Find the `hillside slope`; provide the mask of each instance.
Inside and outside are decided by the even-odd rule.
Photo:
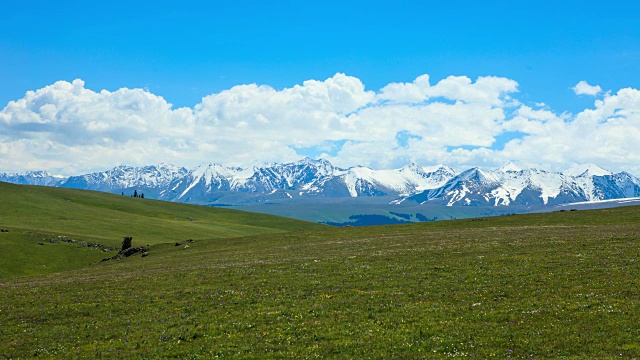
[[[187,239],[206,240],[278,233],[306,229],[322,228],[321,225],[281,217],[230,210],[128,197],[99,192],[70,189],[9,184],[0,182],[0,227],[9,230],[0,240],[4,247],[2,256],[5,260],[0,265],[0,276],[23,275],[75,268],[82,264],[87,265],[108,255],[98,251],[77,253],[74,247],[68,247],[58,243],[54,254],[39,247],[55,248],[46,240],[60,236],[115,247],[120,246],[124,236],[132,236],[134,246],[181,242]],[[36,243],[45,243],[37,248]],[[36,259],[36,264],[29,264]],[[32,265],[27,270],[26,265]]]
[[[483,358],[640,358],[640,310],[638,282],[640,275],[640,206],[590,211],[575,211],[472,219],[396,226],[354,228],[328,228],[323,231],[293,232],[195,242],[187,249],[167,244],[152,246],[149,257],[102,263],[85,269],[42,276],[0,280],[0,358],[48,357],[65,358],[447,358],[459,356]]]
[[[314,224],[286,218],[227,209],[223,209],[127,197],[99,192],[47,187],[14,185],[0,182],[0,226],[10,228],[37,231],[54,232],[69,236],[82,236],[101,240],[108,244],[115,244],[120,241],[122,236],[129,235],[145,243],[151,244],[169,242],[187,237],[210,239],[253,235],[321,227]]]

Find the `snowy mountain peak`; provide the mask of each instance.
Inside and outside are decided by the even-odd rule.
[[[309,158],[310,157],[306,157],[296,162],[294,163],[296,164],[301,165],[305,165],[324,166],[331,165],[330,162],[325,159],[317,159],[317,160]]]
[[[501,166],[498,170],[502,172],[518,172],[524,170],[512,162],[510,161],[505,164],[506,165]]]
[[[315,169],[320,174],[324,176],[333,174],[335,169],[333,165],[328,161],[326,159],[322,159],[314,160],[307,157],[296,163],[295,164],[309,167]]]
[[[450,167],[440,164],[433,166],[422,166],[423,171],[427,173],[448,173],[452,175],[452,176],[458,174],[455,170]]]
[[[429,174],[434,173],[448,173],[453,176],[457,173],[451,168],[444,165],[440,164],[433,166],[421,166],[414,163],[406,165],[399,169],[400,172],[407,173]]]
[[[410,164],[404,166],[400,168],[400,171],[413,171],[413,172],[421,170],[422,168],[414,163],[410,163]]]
[[[475,180],[481,182],[496,182],[499,180],[492,174],[485,172],[478,167],[474,167],[459,174],[456,178],[458,178],[458,181]]]
[[[613,173],[596,165],[592,164],[579,164],[573,166],[569,169],[563,172],[564,175],[575,177],[584,177],[599,176],[612,175]]]

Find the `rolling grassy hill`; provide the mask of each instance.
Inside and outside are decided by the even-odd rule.
[[[0,358],[48,357],[53,358],[443,358],[458,356],[484,358],[640,358],[640,207],[625,207],[612,209],[509,216],[393,226],[354,228],[330,228],[302,223],[283,223],[278,228],[268,227],[268,218],[257,228],[269,230],[244,237],[209,236],[198,239],[188,248],[158,241],[144,258],[137,256],[57,273],[0,280]],[[178,215],[159,203],[157,210],[139,210],[151,220],[164,218],[165,233],[180,234],[190,222],[173,219],[177,216],[206,217],[200,208],[181,207]],[[143,204],[140,199],[82,198],[82,193],[74,193],[71,203],[111,211],[128,204]],[[26,219],[29,212],[23,209],[23,215],[14,212],[9,233],[0,233],[0,241],[28,228],[18,226],[24,218],[43,232],[56,233],[61,227],[52,220]],[[88,225],[86,238],[108,238]],[[43,252],[59,244],[31,247]],[[100,219],[86,215],[85,222],[98,223]],[[41,216],[55,216],[42,207]],[[254,224],[248,214],[245,225]]]
[[[132,236],[134,246],[181,242],[187,239],[205,240],[284,232],[295,230],[321,228],[320,225],[274,216],[255,214],[227,209],[220,209],[121,196],[98,192],[34,186],[16,185],[0,182],[0,228],[8,229],[9,233],[2,233],[3,260],[0,264],[0,277],[45,273],[81,267],[112,255],[96,249],[89,251],[79,249],[77,244],[51,243],[47,239],[63,236],[81,241],[115,247],[119,247],[124,236]]]

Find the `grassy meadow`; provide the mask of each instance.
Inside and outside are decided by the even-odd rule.
[[[640,358],[640,207],[628,207],[591,211],[574,211],[362,228],[332,228],[274,217],[84,192],[59,193],[60,189],[0,186],[1,200],[0,227],[11,230],[0,234],[1,245],[19,243],[33,262],[63,248],[71,260],[97,251],[64,243],[36,245],[29,234],[65,235],[117,245],[125,234],[149,243],[149,257],[133,256],[119,261],[79,264],[66,271],[27,276],[6,273],[0,280],[0,358],[221,358],[441,358],[456,357],[541,359]],[[42,203],[23,196],[11,203],[23,209],[7,209],[5,200],[24,190]],[[174,242],[193,237],[188,249]],[[2,267],[9,260],[2,252]],[[190,216],[198,221],[181,220]],[[154,236],[145,237],[145,229]]]
[[[0,278],[6,277],[47,273],[63,270],[79,268],[113,255],[96,249],[86,251],[75,244],[60,242],[53,244],[47,240],[60,236],[109,247],[120,247],[124,236],[133,236],[133,246],[144,246],[173,242],[181,242],[187,239],[206,240],[322,228],[318,225],[286,218],[255,214],[227,209],[217,209],[114,195],[98,192],[46,187],[17,185],[0,182],[0,228],[11,230],[0,238],[2,246],[2,260],[0,264]],[[45,245],[35,246],[39,241]]]

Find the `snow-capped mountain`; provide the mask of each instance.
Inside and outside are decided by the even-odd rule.
[[[325,178],[334,176],[339,169],[335,168],[327,160],[314,160],[305,158],[297,162],[282,164],[268,164],[264,166],[253,168],[253,173],[248,179],[239,179],[238,186],[238,191],[249,192],[271,192],[275,190],[296,190],[302,188],[303,186]]]
[[[448,180],[456,174],[454,170],[445,166],[441,165],[433,167],[421,167],[414,164],[411,164],[399,169],[391,170],[374,170],[364,167],[354,167],[347,170],[338,175],[339,179],[343,182],[351,197],[364,196],[380,196],[395,195],[406,196],[421,191],[440,187]]]
[[[511,162],[499,169],[485,172],[477,168],[470,169],[452,178],[443,186],[437,189],[424,191],[408,197],[407,200],[423,203],[428,202],[444,204],[450,206],[457,205],[482,206],[491,205],[495,206],[520,205],[532,206],[553,205],[578,202],[640,196],[640,180],[625,172],[615,174],[592,164],[576,166],[562,173],[533,169],[522,170]]]
[[[434,188],[442,185],[456,173],[452,169],[442,166],[430,168],[411,165],[395,170],[374,170],[363,167],[355,167],[347,169],[336,168],[326,160],[314,160],[306,158],[297,162],[282,164],[268,164],[251,169],[229,168],[216,164],[202,165],[190,171],[183,177],[175,179],[166,189],[161,191],[161,198],[174,201],[191,201],[215,194],[218,199],[224,193],[265,194],[274,197],[303,198],[324,197],[322,198],[371,196],[396,196],[412,194],[419,190]]]
[[[422,203],[429,201],[450,205],[486,205],[489,201],[487,193],[496,188],[500,185],[498,178],[489,172],[485,172],[476,167],[465,171],[448,180],[443,186],[433,189],[429,189],[408,197],[408,199]]]
[[[582,164],[580,165],[576,165],[563,172],[563,175],[573,177],[580,187],[583,189],[585,198],[588,201],[602,200],[605,194],[598,194],[598,191],[594,182],[594,178],[598,176],[606,176],[613,175],[613,173],[598,166],[593,164]]]
[[[494,171],[495,175],[500,178],[500,186],[492,190],[491,194],[494,200],[494,205],[509,205],[514,202],[524,205],[549,205],[553,204],[580,201],[584,198],[584,191],[574,179],[568,176],[558,173],[535,169],[528,169],[517,171]]]
[[[210,164],[206,165],[201,165],[192,170],[188,171],[183,176],[174,178],[164,189],[160,190],[160,199],[175,201],[187,201],[204,197],[208,194],[216,192],[224,192],[233,191],[237,183],[237,179],[242,177],[242,174],[247,174],[242,169],[225,167],[218,164]]]
[[[563,172],[564,175],[572,176],[578,184],[584,191],[585,201],[597,201],[622,198],[636,197],[640,192],[640,180],[627,172],[614,173],[610,171],[593,164],[585,164],[583,165],[576,165]]]
[[[284,202],[299,199],[369,198],[371,203],[431,203],[452,206],[545,206],[587,201],[596,201],[640,196],[640,180],[627,172],[613,173],[592,164],[577,165],[561,173],[535,169],[523,169],[512,163],[508,163],[498,169],[487,171],[475,167],[459,173],[444,165],[427,167],[411,164],[398,169],[376,170],[360,166],[344,169],[333,166],[329,161],[306,158],[296,162],[279,164],[273,163],[245,169],[213,164],[201,165],[191,170],[167,164],[141,167],[119,166],[107,171],[61,179],[44,172],[34,172],[23,174],[0,174],[0,181],[65,187],[129,194],[136,190],[144,192],[147,198],[204,204],[238,204]]]
[[[265,193],[272,193],[282,190],[296,190],[321,179],[332,176],[336,170],[330,163],[324,160],[317,160],[304,159],[296,163],[280,164],[268,164],[251,169],[231,168],[216,164],[201,165],[190,171],[184,176],[173,181],[166,190],[161,191],[161,198],[174,201],[188,201],[216,193],[234,192],[260,194]]]
[[[627,172],[621,172],[616,174],[597,176],[592,176],[593,186],[593,191],[589,201],[593,201],[615,199],[636,197],[640,196],[640,180]]]
[[[592,164],[579,164],[574,166],[562,172],[562,174],[573,177],[583,177],[600,176],[611,175],[611,172],[596,165]]]
[[[65,177],[53,175],[45,171],[31,171],[22,174],[12,173],[0,173],[0,181],[5,182],[17,184],[31,185],[50,186],[57,186],[66,181]]]
[[[124,165],[118,166],[110,170],[78,176],[69,177],[66,181],[59,185],[60,187],[102,191],[109,192],[118,193],[134,189],[139,190],[155,190],[167,186],[172,181],[177,178],[182,177],[188,172],[187,169],[167,164],[160,164],[142,167],[133,167]]]

